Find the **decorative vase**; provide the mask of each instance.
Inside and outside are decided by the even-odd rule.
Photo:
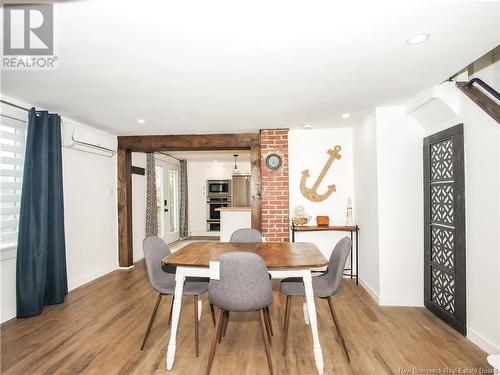
[[[350,226],[354,225],[353,215],[352,202],[352,198],[349,196],[347,199],[346,221],[346,225]]]

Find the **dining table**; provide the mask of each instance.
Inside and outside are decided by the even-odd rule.
[[[166,364],[167,370],[172,370],[175,358],[177,329],[180,315],[184,284],[186,277],[203,277],[207,278],[214,277],[214,267],[210,270],[211,263],[220,255],[227,252],[251,252],[260,256],[265,262],[272,278],[281,279],[289,277],[297,277],[302,278],[305,289],[305,300],[303,308],[305,323],[310,326],[313,342],[313,352],[318,373],[323,375],[323,355],[318,333],[316,310],[312,285],[312,269],[327,266],[328,261],[315,244],[307,242],[276,242],[238,243],[208,241],[204,242],[193,242],[165,257],[162,261],[166,266],[175,266],[175,289],[172,316],[170,338],[167,349]],[[198,320],[201,316],[201,300],[199,300]]]

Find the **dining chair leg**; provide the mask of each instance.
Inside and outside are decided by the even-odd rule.
[[[221,319],[220,326],[218,333],[218,342],[220,345],[222,338],[223,330],[225,322],[226,316],[226,315],[225,311],[221,309],[223,311]]]
[[[216,322],[215,318],[215,315],[214,308],[213,304],[209,304],[210,306],[212,320],[214,327]]]
[[[282,355],[286,357],[287,351],[287,343],[289,324],[290,319],[291,303],[291,299],[292,297],[288,295],[286,299],[285,316],[284,324],[283,343],[283,348]]]
[[[212,365],[216,349],[217,342],[220,329],[221,325],[221,322],[223,314],[223,310],[221,309],[217,309],[216,314],[216,322],[212,337],[212,340],[209,354],[209,358],[206,373],[206,375],[209,375]]]
[[[270,331],[271,336],[273,336],[273,330],[271,318],[270,309],[268,305],[265,309],[266,309],[266,314],[269,325]]]
[[[195,337],[195,352],[197,358],[199,354],[199,330],[198,311],[198,296],[194,295],[193,303],[194,305],[194,317]]]
[[[341,342],[342,347],[348,362],[350,363],[351,362],[349,354],[346,346],[345,341],[341,332],[340,327],[338,323],[331,298],[332,297],[328,297],[328,302],[332,317]]]
[[[266,322],[265,313],[265,309],[261,309],[257,312],[259,312],[261,331],[264,343],[267,359],[270,374],[273,375],[273,369],[269,341],[269,337],[266,337],[267,333],[265,325],[266,325],[265,320]]]
[[[161,301],[162,295],[163,294],[159,293],[158,296],[155,306],[148,325],[142,345],[140,351],[143,351],[144,348],[154,321],[156,316],[159,305]]]
[[[171,324],[172,315],[174,300],[174,295],[172,295],[172,299],[170,309],[168,322],[168,326],[172,325]]]
[[[264,313],[264,319],[267,336],[267,337],[269,341],[269,345],[271,345],[271,333],[269,325],[269,321],[267,313],[265,308],[263,309]]]
[[[229,319],[230,311],[225,311],[225,317],[223,329],[222,333],[222,337],[225,337],[226,332],[228,324]]]
[[[229,311],[225,310],[227,311],[224,311],[224,325],[222,327],[222,337],[226,337],[226,333],[227,325],[229,322]]]

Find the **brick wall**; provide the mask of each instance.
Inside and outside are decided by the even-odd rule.
[[[282,242],[289,241],[289,195],[288,172],[288,129],[260,130],[261,156],[261,174],[262,210],[262,232],[264,237],[270,242]],[[275,171],[270,170],[266,165],[266,157],[273,152],[281,156],[283,163],[281,167]]]

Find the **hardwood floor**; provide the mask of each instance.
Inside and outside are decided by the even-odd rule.
[[[144,262],[139,262],[133,269],[115,271],[70,293],[64,304],[46,307],[44,313],[37,317],[25,319],[12,319],[1,326],[1,374],[165,374],[165,357],[169,334],[167,323],[171,297],[164,297],[144,352],[139,350],[156,298],[148,283]],[[352,362],[347,364],[336,334],[327,301],[317,299],[318,323],[325,364],[324,374],[401,374],[400,369],[425,368],[491,368],[487,363],[485,353],[436,318],[424,308],[379,307],[363,289],[346,280],[333,301]],[[268,374],[267,362],[256,313],[232,313],[225,337],[217,350],[211,374]],[[284,306],[286,299],[275,291],[271,313],[274,332],[271,349],[275,374],[315,374],[316,370],[311,345],[312,341],[309,327],[305,325],[302,312],[302,299],[293,297],[288,340],[288,353],[286,358],[281,356]],[[184,297],[177,339],[177,353],[173,370],[168,374],[203,374],[206,368],[213,326],[205,294],[199,334],[201,354],[196,359],[193,345],[194,335],[192,298]]]

